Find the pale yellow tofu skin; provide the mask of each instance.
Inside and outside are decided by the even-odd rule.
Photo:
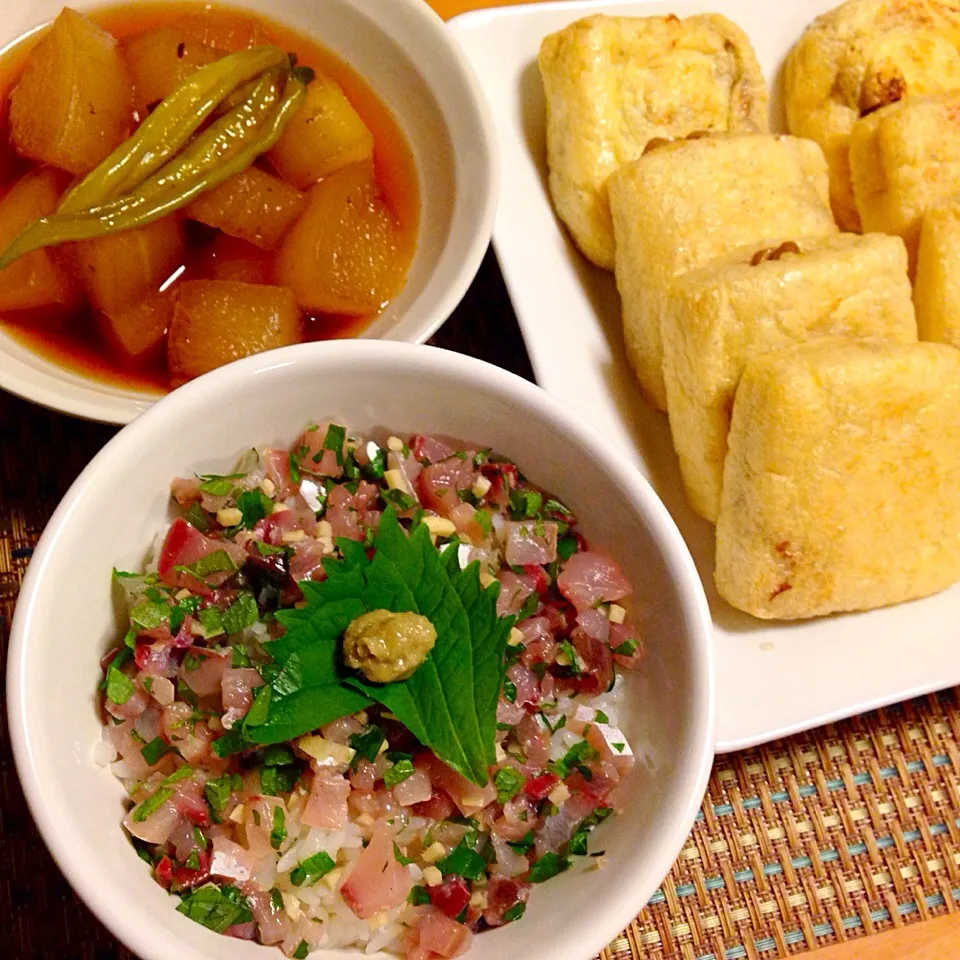
[[[854,125],[850,143],[850,162],[854,193],[864,231],[878,231],[900,235],[906,243],[912,270],[916,262],[922,216],[926,211],[960,190],[960,90],[928,96],[913,98],[877,110]]]
[[[861,227],[850,178],[849,145],[851,130],[860,117],[879,107],[901,99],[960,87],[960,5],[954,0],[850,0],[814,20],[787,57],[784,70],[784,99],[789,132],[813,139],[823,148],[830,167],[832,204],[837,222],[845,230],[858,231]]]
[[[828,176],[822,152],[813,142],[785,136],[744,134],[688,140],[660,146],[622,169],[610,179],[609,191],[616,241],[616,280],[621,295],[626,353],[645,396],[657,409],[666,410],[667,400],[662,365],[661,319],[675,278],[749,243],[758,246],[787,237],[819,236],[838,232],[828,205]]]
[[[755,358],[746,365],[735,399],[717,534],[715,581],[720,594],[736,608],[763,619],[799,619],[884,606],[936,593],[960,578],[960,351],[941,344],[821,338]]]
[[[793,241],[762,251],[747,249],[684,276],[675,285],[663,318],[664,371],[671,429],[686,492],[697,514],[714,523],[719,513],[729,427],[735,392],[744,368],[752,358],[821,335],[887,338],[901,343],[918,340],[904,245],[898,237],[846,235]],[[763,255],[780,257],[752,263]]]
[[[960,349],[960,195],[949,203],[928,211],[923,217],[919,244],[914,291],[914,299],[920,339],[949,344]]]
[[[612,270],[614,262],[614,243],[605,183],[621,164],[639,158],[650,139],[683,137],[694,131],[768,130],[768,96],[761,72],[748,38],[736,25],[720,15],[706,14],[681,20],[674,16],[637,18],[596,15],[582,19],[543,39],[538,59],[546,101],[549,187],[555,209],[582,253],[599,267]]]

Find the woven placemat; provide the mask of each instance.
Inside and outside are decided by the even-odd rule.
[[[602,953],[603,960],[731,960],[785,957],[831,943],[957,910],[960,899],[960,689],[877,712],[753,750],[718,759],[698,822],[670,874],[638,919]],[[0,703],[0,952],[2,960],[130,960],[131,954],[118,945],[78,901],[46,852],[30,818],[13,767],[5,714]],[[112,428],[71,420],[0,393],[0,658],[4,659],[16,594],[35,542],[60,497],[82,468],[114,432]],[[467,299],[435,339],[440,345],[477,355],[531,378],[530,368],[493,257],[489,255]]]

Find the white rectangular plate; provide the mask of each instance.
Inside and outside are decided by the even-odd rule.
[[[641,398],[622,354],[619,301],[612,275],[597,270],[578,254],[553,214],[546,188],[544,105],[536,58],[541,38],[580,17],[600,11],[628,15],[723,13],[748,32],[770,87],[774,129],[783,129],[779,87],[783,58],[813,17],[836,4],[830,0],[800,0],[775,5],[766,0],[688,0],[617,3],[562,1],[478,11],[455,18],[450,24],[477,70],[495,117],[500,148],[502,188],[493,241],[539,384],[580,413],[632,458],[666,503],[691,550],[706,588],[714,619],[720,712],[717,749],[722,752],[743,748],[910,697],[960,683],[960,586],[931,598],[881,610],[793,624],[770,624],[737,612],[720,599],[712,586],[713,528],[693,514],[685,501],[666,417],[650,409]]]

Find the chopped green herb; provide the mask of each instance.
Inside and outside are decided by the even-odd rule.
[[[616,646],[618,647],[613,648],[613,652],[624,656],[631,656],[638,650],[638,642],[633,639],[629,639]]]
[[[253,528],[259,521],[272,512],[274,502],[258,488],[253,490],[244,491],[236,500],[236,505],[242,514],[242,526],[248,529]]]
[[[530,830],[518,841],[507,841],[508,846],[521,855],[525,855],[535,844],[532,830]]]
[[[233,572],[238,569],[237,565],[226,551],[222,549],[218,549],[191,564],[174,566],[175,572],[186,573],[200,579],[219,572]]]
[[[288,554],[292,551],[289,546],[275,546],[271,544],[260,541],[254,541],[255,548],[261,556]]]
[[[427,889],[421,885],[416,885],[412,887],[406,902],[415,906],[426,905],[431,902]]]
[[[559,645],[561,650],[566,656],[569,661],[569,667],[574,674],[579,676],[582,672],[582,664],[579,655],[571,642],[567,640],[562,640]]]
[[[231,647],[231,667],[235,669],[240,668],[249,668],[251,665],[251,659],[245,647],[241,644],[236,644]]]
[[[199,850],[205,850],[207,846],[207,840],[199,826],[194,826],[192,830],[194,842]]]
[[[570,865],[570,861],[554,852],[547,852],[532,864],[527,879],[532,883],[541,883],[565,871]]]
[[[171,748],[159,735],[140,750],[145,763],[149,766],[155,766],[166,754],[170,752]]]
[[[300,465],[293,451],[288,454],[288,462],[291,481],[293,485],[299,487],[301,479]]]
[[[306,960],[309,953],[309,946],[306,940],[301,940],[297,947],[291,955],[294,960]]]
[[[567,518],[572,517],[571,511],[564,505],[555,499],[550,498],[546,500],[542,511],[547,515],[559,515]]]
[[[106,680],[106,698],[115,704],[122,705],[133,695],[135,688],[131,680],[112,662],[107,669]]]
[[[142,684],[146,692],[152,694],[153,683],[154,679],[152,676],[148,676],[142,680]]]
[[[518,902],[503,913],[503,918],[504,922],[512,922],[521,918],[525,914],[526,904],[523,902]]]
[[[557,547],[557,555],[561,561],[567,561],[572,555],[578,551],[578,544],[576,538],[572,536],[564,536],[558,540]]]
[[[505,657],[504,662],[507,667],[518,661],[525,650],[524,644],[513,644],[507,643],[505,650]]]
[[[262,767],[259,772],[262,792],[266,795],[278,796],[282,793],[288,793],[292,790],[300,776],[300,769],[298,765],[290,765],[288,766],[280,766]]]
[[[160,627],[162,623],[170,617],[171,607],[165,602],[144,601],[132,609],[130,616],[130,621],[133,627],[141,631],[147,631]]]
[[[236,774],[232,775],[227,774],[215,779],[207,780],[204,786],[205,797],[213,812],[219,816],[223,813],[232,792],[242,788],[242,778]]]
[[[287,833],[285,826],[285,815],[282,807],[279,804],[274,807],[273,812],[272,829],[270,835],[270,841],[273,849],[279,850],[286,837]]]
[[[342,465],[343,461],[342,456],[342,451],[346,438],[346,428],[340,425],[332,424],[328,427],[323,443],[323,448],[335,452],[338,465]]]
[[[193,502],[185,513],[185,520],[198,530],[202,532],[208,532],[210,525],[208,517],[198,502]]]
[[[377,446],[371,455],[371,447],[375,445],[370,443],[367,448],[367,454],[369,458],[369,462],[362,467],[362,473],[365,478],[372,481],[381,480],[385,474],[387,462],[387,456],[386,451]]]
[[[485,861],[476,853],[462,842],[447,856],[438,862],[437,866],[443,875],[456,875],[468,879],[476,879],[485,873]]]
[[[509,679],[505,679],[503,683],[503,695],[505,700],[510,703],[516,703],[517,689],[515,683]]]
[[[543,505],[542,495],[538,491],[527,489],[517,489],[510,491],[509,502],[511,515],[514,520],[536,517],[540,512]]]
[[[276,744],[265,748],[263,756],[263,766],[270,767],[285,766],[296,762],[296,757],[292,749],[286,745]]]
[[[596,757],[596,753],[586,740],[582,740],[571,746],[562,759],[548,763],[548,768],[563,780],[575,769],[581,768],[583,764]]]
[[[176,688],[178,697],[186,702],[195,709],[198,705],[198,698],[196,694],[192,689],[185,681],[182,677],[177,677]]]
[[[405,866],[415,862],[410,858],[406,857],[402,852],[395,841],[393,845],[395,859],[400,865]]]
[[[518,622],[528,618],[536,613],[539,605],[539,594],[534,591],[526,597],[520,609],[517,614],[517,620]]]
[[[184,668],[187,672],[192,672],[198,669],[203,663],[205,658],[195,654],[188,654],[184,660],[183,664]]]
[[[383,777],[384,783],[387,788],[391,788],[405,780],[415,772],[411,761],[406,759],[398,762],[386,770]]]
[[[489,511],[481,508],[476,510],[473,515],[473,520],[477,523],[485,537],[489,537],[491,533],[492,529],[491,519]]]
[[[200,491],[214,497],[220,497],[229,495],[234,487],[233,480],[242,478],[244,474],[236,474],[231,476],[215,477],[212,476],[208,479],[202,481],[199,486]]]
[[[525,782],[524,776],[512,767],[503,767],[495,775],[494,782],[497,789],[497,802],[504,804],[511,800],[519,793]]]
[[[137,743],[142,744],[146,744],[146,740],[137,732],[135,728],[130,730],[131,738]]]
[[[295,886],[309,886],[315,883],[335,868],[335,862],[325,851],[320,851],[297,865],[290,873],[290,881]]]
[[[281,891],[276,887],[272,887],[270,891],[270,899],[271,907],[273,910],[278,912],[284,909],[284,903]]]
[[[612,807],[598,807],[587,817],[581,821],[568,844],[568,854],[582,856],[587,855],[588,850],[587,846],[588,836],[593,827],[603,822],[614,812]]]
[[[239,924],[251,922],[253,918],[246,899],[235,886],[220,886],[210,883],[191,891],[183,896],[177,911],[217,933],[224,933],[229,927]]]
[[[173,795],[173,790],[167,787],[161,786],[149,797],[142,802],[134,809],[132,817],[133,821],[139,823],[144,821],[169,799]]]
[[[349,746],[357,752],[351,761],[351,768],[355,769],[360,760],[364,759],[370,762],[374,762],[386,738],[382,730],[377,725],[372,725],[362,732],[350,735],[349,740]]]
[[[597,710],[595,714],[595,722],[603,724],[609,724],[609,718],[602,710]]]
[[[551,725],[549,717],[541,710],[540,716],[548,730],[552,734],[566,725],[566,715],[561,715],[555,725]]]
[[[406,492],[399,489],[389,489],[380,492],[384,501],[392,505],[401,511],[406,511],[411,509],[417,505],[416,499]]]
[[[222,614],[222,625],[225,632],[230,636],[238,633],[258,621],[258,609],[256,601],[251,593],[244,592],[239,594],[234,602]]]
[[[172,773],[162,780],[160,784],[163,787],[171,786],[192,776],[194,771],[192,767],[188,764],[183,764]]]
[[[220,611],[216,606],[210,606],[202,609],[198,613],[198,619],[204,631],[204,636],[208,639],[224,633]]]
[[[184,863],[185,867],[192,870],[198,870],[200,866],[199,861],[199,856],[197,850],[193,850],[188,856]]]

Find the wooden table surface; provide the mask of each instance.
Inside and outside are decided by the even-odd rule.
[[[960,957],[960,915],[954,915],[867,938],[815,951],[803,955],[810,960],[955,960]],[[511,5],[525,0],[430,0],[431,5],[442,16],[447,19],[469,10],[486,7]]]

